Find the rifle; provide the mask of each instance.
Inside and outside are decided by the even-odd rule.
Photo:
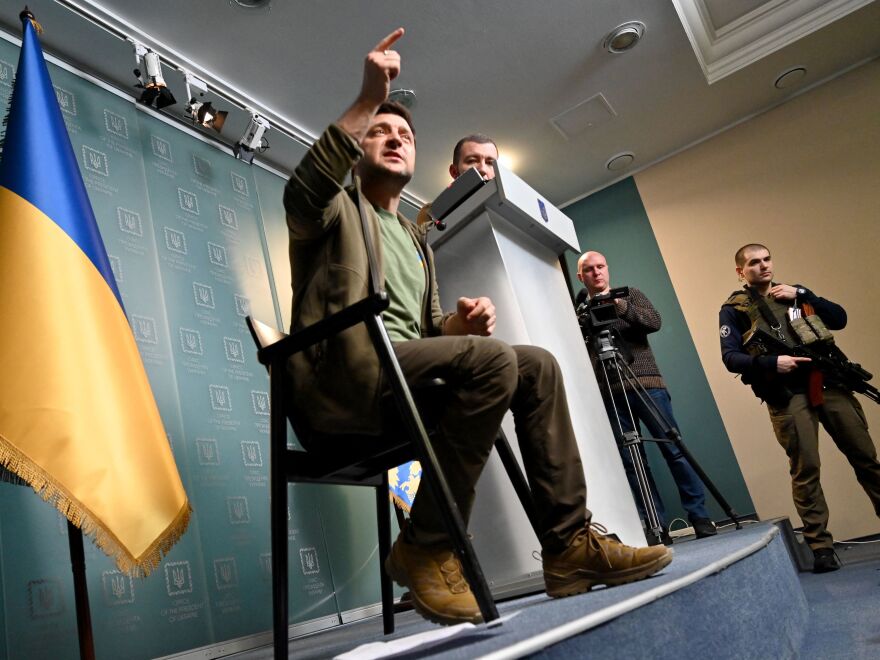
[[[816,342],[821,348],[800,344],[793,347],[762,329],[757,327],[744,343],[744,348],[751,354],[761,353],[775,355],[785,355],[810,358],[812,365],[845,388],[863,395],[876,403],[880,404],[880,390],[866,382],[873,378],[872,374],[848,359],[844,353],[833,343],[825,342]]]

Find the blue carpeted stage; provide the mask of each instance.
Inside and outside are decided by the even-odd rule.
[[[394,658],[510,658],[527,656],[553,658],[618,657],[662,659],[688,655],[706,658],[795,658],[806,634],[810,611],[795,567],[777,526],[770,523],[757,523],[726,531],[713,538],[675,543],[675,561],[658,576],[633,584],[610,588],[599,588],[587,594],[564,599],[550,599],[543,593],[518,598],[499,604],[499,611],[507,619],[501,626],[468,628],[448,639],[397,653]],[[290,641],[290,658],[327,658],[347,653],[370,642],[389,643],[441,628],[424,621],[412,611],[397,615],[397,633],[383,637],[378,617]],[[235,655],[240,660],[255,660],[272,657],[268,647]]]

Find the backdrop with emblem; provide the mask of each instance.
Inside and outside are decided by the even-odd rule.
[[[276,173],[243,164],[215,143],[145,111],[134,102],[69,70],[49,63],[50,74],[122,296],[194,514],[189,530],[153,574],[143,580],[127,576],[87,541],[87,575],[97,651],[100,657],[152,658],[267,631],[272,617],[268,511],[268,381],[243,321],[247,313],[285,328],[289,320],[289,274],[286,230],[281,202],[284,179]],[[27,487],[0,484],[0,656],[11,658],[77,658],[76,627],[65,521]],[[303,629],[336,625],[359,609],[379,601],[374,501],[349,488],[290,486],[289,509],[291,623],[307,623]],[[0,103],[6,108],[18,57],[18,46],[0,37]],[[70,310],[59,307],[56,318],[61,325]]]

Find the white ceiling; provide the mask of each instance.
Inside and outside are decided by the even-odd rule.
[[[672,2],[664,0],[369,0],[272,0],[270,10],[247,10],[224,0],[28,0],[45,30],[42,40],[46,50],[132,92],[134,58],[129,44],[71,11],[72,6],[98,16],[175,61],[184,63],[217,88],[235,90],[276,121],[314,137],[352,101],[359,88],[363,57],[378,40],[400,24],[407,31],[396,47],[402,55],[402,73],[394,85],[415,90],[419,98],[413,111],[418,135],[418,165],[408,193],[420,199],[431,199],[447,185],[452,146],[464,133],[483,132],[495,138],[522,177],[558,206],[603,187],[880,54],[880,2],[875,1],[709,85]],[[600,93],[612,112],[567,140],[550,120]],[[629,53],[612,55],[601,49],[602,40],[615,25],[636,19],[648,26],[642,42]],[[278,131],[267,134],[271,145],[265,160],[290,172],[300,151]],[[798,86],[780,91],[773,86],[778,74],[794,66],[805,66],[808,73]],[[0,23],[5,30],[19,34],[19,3],[3,0]],[[233,143],[245,127],[246,114],[232,112],[222,136]],[[636,155],[628,170],[609,173],[604,165],[611,156],[627,151]],[[165,71],[179,104],[169,109],[180,114],[184,95],[181,75]],[[765,3],[747,0],[747,10]]]

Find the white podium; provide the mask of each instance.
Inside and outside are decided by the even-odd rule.
[[[587,503],[595,521],[604,524],[627,544],[645,546],[645,539],[593,371],[574,311],[558,256],[568,249],[580,252],[572,221],[511,171],[496,163],[496,177],[478,188],[445,218],[446,230],[429,232],[429,241],[434,251],[442,306],[446,310],[455,309],[457,297],[489,296],[496,306],[497,320],[494,336],[510,344],[533,344],[549,350],[559,360],[563,373],[571,418],[583,462],[588,490]],[[542,583],[541,565],[531,554],[541,548],[498,457],[494,452],[477,486],[477,497],[470,523],[474,546],[495,596],[509,595],[530,590]],[[521,463],[512,416],[509,412],[502,425]]]

